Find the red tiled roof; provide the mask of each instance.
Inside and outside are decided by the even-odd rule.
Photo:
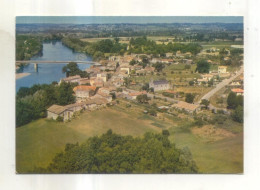
[[[239,93],[244,93],[244,90],[243,89],[235,88],[237,89],[232,89],[232,92]]]

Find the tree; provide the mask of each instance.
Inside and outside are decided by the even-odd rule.
[[[187,93],[185,97],[185,102],[189,103],[193,103],[195,96],[193,94],[189,93]]]
[[[129,64],[133,66],[134,65],[138,63],[133,59],[132,59]]]
[[[62,82],[59,87],[58,89],[58,93],[57,100],[59,105],[67,105],[75,102],[75,97],[73,95],[73,85],[69,84],[71,83]]]
[[[197,66],[196,71],[198,71],[200,73],[209,73],[210,66],[208,62],[205,60],[201,60],[197,62]]]
[[[142,86],[142,90],[144,90],[148,92],[149,90],[149,85],[150,84],[146,83]]]
[[[234,92],[230,92],[228,96],[227,101],[228,108],[234,109],[236,107],[237,103],[236,98],[236,94]]]
[[[239,123],[243,123],[243,107],[239,105],[238,105],[234,111],[233,112],[231,116],[232,116],[233,120],[239,122]]]
[[[207,110],[210,103],[210,101],[206,99],[202,99],[201,103],[200,104],[200,105],[204,105]]]
[[[70,62],[70,63],[63,67],[62,70],[63,73],[66,73],[66,77],[72,76],[79,75],[84,78],[87,78],[89,76],[87,72],[85,71],[80,70],[77,64],[78,63],[72,62]]]
[[[145,94],[140,94],[142,95],[138,95],[137,98],[136,98],[139,103],[147,103],[149,100],[148,96]]]
[[[164,66],[162,63],[157,62],[157,64],[156,62],[153,66],[157,72],[161,72],[163,70]]]
[[[57,154],[47,168],[35,168],[33,172],[38,173],[112,173],[198,173],[198,169],[188,148],[180,149],[168,140],[169,135],[169,131],[163,130],[161,134],[145,133],[143,137],[122,136],[114,133],[111,130],[102,135],[88,138],[85,142],[80,145],[78,143],[74,144],[67,144],[63,152]]]
[[[194,81],[192,79],[190,82],[189,80],[189,85],[192,86],[194,85]]]

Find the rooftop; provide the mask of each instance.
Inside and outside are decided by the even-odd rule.
[[[73,88],[74,93],[76,91],[88,91],[92,90],[95,91],[96,89],[96,87],[95,86],[91,86],[79,85],[81,86],[77,86]]]
[[[158,80],[156,81],[151,81],[154,85],[167,84],[168,84],[168,81],[166,80]]]
[[[67,109],[63,106],[55,105],[56,104],[53,105],[46,110],[56,114],[59,114],[65,111]]]
[[[239,93],[244,93],[244,90],[239,88],[235,88],[237,89],[232,89],[232,92]]]

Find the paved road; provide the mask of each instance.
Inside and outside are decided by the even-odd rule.
[[[222,88],[227,85],[241,74],[243,73],[243,65],[238,72],[233,76],[228,79],[223,80],[222,82],[216,85],[216,87],[203,96],[198,102],[199,102],[203,99],[205,99],[209,100],[211,96],[212,96],[218,91]]]

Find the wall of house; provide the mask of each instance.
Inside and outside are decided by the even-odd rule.
[[[89,96],[89,91],[76,91],[76,97],[83,98],[88,98]]]
[[[47,111],[47,117],[48,119],[52,119],[56,120],[58,116],[58,114],[53,113],[49,111]]]

